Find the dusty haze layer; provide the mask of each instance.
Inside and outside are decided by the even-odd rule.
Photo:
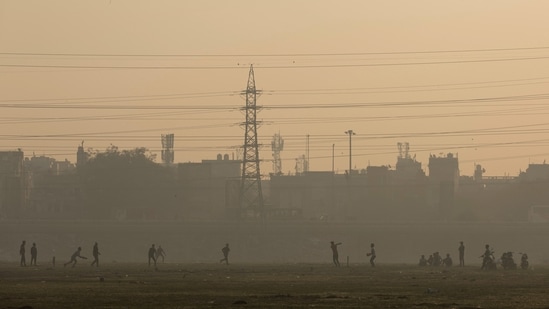
[[[533,266],[547,263],[549,259],[549,249],[543,244],[549,233],[549,226],[526,224],[496,224],[416,223],[400,224],[352,223],[348,224],[292,222],[288,223],[223,223],[217,222],[205,223],[94,223],[86,222],[64,223],[3,223],[0,228],[0,261],[19,261],[19,246],[22,240],[27,241],[27,264],[30,259],[30,247],[35,241],[39,250],[38,265],[50,265],[54,254],[58,264],[66,263],[79,245],[83,248],[82,254],[90,259],[93,243],[98,241],[101,254],[100,263],[125,262],[147,262],[147,252],[151,244],[161,245],[167,253],[166,263],[218,263],[222,257],[221,248],[227,243],[231,244],[230,261],[235,264],[246,263],[332,263],[330,241],[343,242],[339,249],[340,263],[346,263],[347,255],[351,264],[368,263],[369,259],[366,255],[370,248],[370,243],[375,242],[378,264],[395,263],[416,264],[422,254],[428,255],[438,251],[444,256],[449,252],[457,264],[459,241],[464,241],[466,248],[465,265],[480,265],[482,261],[479,256],[483,254],[485,244],[490,244],[498,259],[504,252],[513,251],[516,263],[520,261],[520,253],[527,253]],[[90,260],[78,262],[89,264]]]
[[[86,147],[102,150],[113,144],[125,149],[144,146],[159,154],[161,149],[160,134],[175,133],[175,162],[184,162],[215,158],[218,153],[237,154],[236,148],[243,144],[242,115],[238,110],[245,105],[240,93],[245,87],[250,64],[255,66],[257,88],[263,91],[257,103],[265,108],[258,115],[261,125],[259,133],[264,174],[271,172],[269,143],[276,132],[286,140],[282,155],[284,172],[293,172],[295,159],[306,152],[306,136],[310,135],[310,170],[330,170],[334,158],[336,171],[343,172],[347,168],[348,143],[344,132],[350,129],[357,133],[353,141],[353,168],[362,169],[369,165],[395,165],[398,142],[410,142],[410,153],[426,165],[430,153],[458,152],[463,175],[472,175],[475,164],[482,164],[488,175],[516,175],[531,163],[542,163],[547,157],[546,118],[549,48],[548,2],[541,1],[496,0],[482,1],[347,1],[335,4],[331,1],[278,1],[274,2],[234,1],[146,1],[124,0],[85,1],[7,1],[0,2],[0,106],[2,112],[0,148],[4,150],[22,149],[26,155],[46,155],[75,162],[76,147],[84,140]]]

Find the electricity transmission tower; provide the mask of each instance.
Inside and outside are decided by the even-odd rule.
[[[262,217],[264,203],[261,185],[261,181],[259,151],[259,147],[257,133],[258,122],[256,117],[257,113],[260,108],[256,105],[256,99],[259,92],[256,90],[253,66],[252,64],[250,68],[248,81],[246,90],[242,92],[246,98],[246,105],[244,111],[246,116],[245,127],[245,132],[243,150],[242,174],[241,179],[239,197],[239,204],[242,217]]]

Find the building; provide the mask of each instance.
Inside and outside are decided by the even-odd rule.
[[[431,189],[431,197],[430,202],[433,208],[437,209],[442,218],[447,218],[451,216],[454,206],[455,196],[459,188],[459,176],[460,178],[458,156],[451,153],[449,153],[445,156],[440,156],[430,155],[429,160],[429,181]]]
[[[27,184],[23,163],[24,155],[23,151],[19,150],[15,151],[0,151],[0,219],[13,218],[19,218],[22,214],[26,207],[28,193],[26,184]]]
[[[218,153],[217,160],[204,160],[200,163],[178,163],[177,168],[178,196],[178,203],[181,207],[179,214],[180,219],[195,219],[199,220],[218,219],[225,218],[226,212],[226,191],[227,183],[236,179],[240,179],[241,166],[242,162],[239,160],[230,160],[228,154],[222,155]]]

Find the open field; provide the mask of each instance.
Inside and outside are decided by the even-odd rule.
[[[221,259],[221,249],[226,243],[230,243],[232,260],[239,263],[265,264],[292,264],[325,263],[331,261],[330,241],[342,242],[338,252],[342,259],[350,258],[351,263],[362,263],[367,261],[371,242],[375,243],[379,263],[393,264],[415,264],[423,253],[427,256],[437,251],[444,256],[448,253],[457,260],[459,241],[464,241],[466,265],[481,263],[478,257],[483,254],[485,244],[489,244],[499,258],[503,252],[511,251],[516,253],[526,252],[532,264],[549,264],[549,248],[546,244],[549,237],[549,224],[538,224],[436,223],[385,223],[357,222],[337,223],[315,222],[266,222],[261,224],[252,222],[54,222],[11,222],[1,221],[0,226],[0,262],[19,261],[19,246],[24,239],[27,243],[27,259],[30,259],[30,247],[35,241],[38,249],[38,263],[47,263],[55,256],[58,262],[67,261],[76,248],[81,246],[83,256],[90,256],[93,243],[98,242],[103,262],[136,263],[145,262],[151,244],[160,245],[166,250],[168,261],[174,263],[212,263]]]
[[[337,268],[330,264],[237,264],[225,265],[213,263],[181,264],[169,263],[159,264],[157,271],[143,263],[106,263],[97,268],[89,267],[89,261],[79,261],[75,268],[46,265],[35,267],[19,267],[17,263],[0,263],[0,308],[73,308],[291,308],[525,308],[549,308],[549,268],[545,267],[523,270],[506,271],[502,269],[494,271],[481,271],[477,266],[444,268],[436,267],[420,268],[414,265],[394,264],[380,264],[375,269],[365,264],[353,264]]]

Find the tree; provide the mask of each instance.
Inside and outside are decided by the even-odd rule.
[[[163,213],[171,208],[174,204],[175,182],[169,169],[154,162],[156,156],[150,153],[147,148],[136,148],[132,150],[120,150],[115,146],[111,145],[105,152],[99,152],[89,151],[89,160],[82,166],[78,168],[84,199],[90,218],[97,219],[111,219],[115,218],[144,219],[157,218]]]

